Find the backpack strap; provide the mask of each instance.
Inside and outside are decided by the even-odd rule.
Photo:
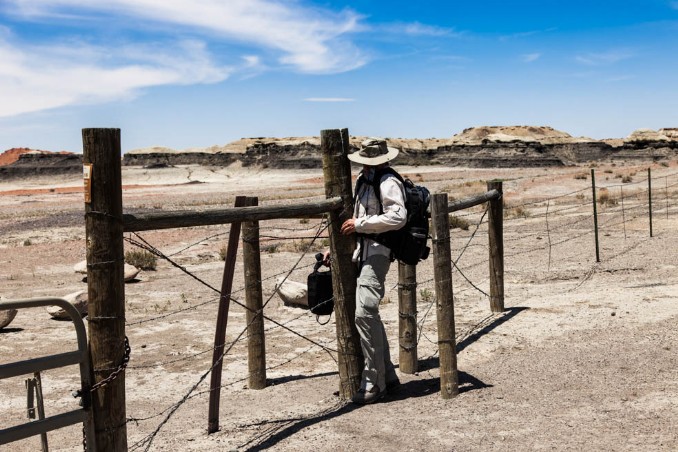
[[[381,197],[380,186],[382,178],[386,175],[391,175],[395,177],[404,185],[404,180],[400,174],[391,167],[386,167],[382,168],[375,169],[375,174],[372,181],[367,180],[362,173],[357,179],[354,194],[354,205],[357,201],[359,191],[364,184],[369,184],[373,189],[379,204],[379,213],[380,215],[384,213],[383,204]]]

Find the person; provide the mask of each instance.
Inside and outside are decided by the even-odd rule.
[[[359,150],[348,155],[349,160],[364,165],[358,177],[364,180],[357,185],[358,191],[355,195],[354,216],[343,223],[339,231],[345,235],[356,234],[358,243],[352,259],[359,265],[359,275],[357,281],[355,322],[360,338],[361,346],[365,361],[360,388],[351,401],[358,404],[368,404],[378,401],[388,392],[396,391],[400,383],[390,356],[390,351],[383,323],[379,314],[379,305],[385,293],[385,279],[391,263],[391,249],[362,234],[375,234],[398,229],[406,224],[405,192],[402,183],[392,174],[382,175],[379,185],[381,200],[377,199],[374,188],[371,184],[378,169],[388,167],[390,162],[398,155],[399,149],[388,147],[385,140],[377,138],[371,138],[362,142]],[[324,264],[329,265],[329,251],[324,254]]]

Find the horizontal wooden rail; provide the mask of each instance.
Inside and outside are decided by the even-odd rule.
[[[501,193],[498,191],[493,189],[485,193],[466,198],[460,200],[454,201],[448,203],[448,212],[453,212],[461,210],[485,203],[491,200],[498,199],[501,197]]]
[[[123,232],[141,231],[222,224],[237,222],[256,221],[287,218],[305,218],[332,211],[343,207],[343,202],[339,196],[324,200],[310,203],[284,205],[230,208],[202,212],[188,211],[178,211],[138,214],[140,215],[123,214]]]

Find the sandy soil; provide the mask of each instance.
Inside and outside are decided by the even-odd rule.
[[[246,342],[238,340],[224,361],[220,432],[207,436],[208,376],[153,437],[149,450],[432,450],[436,451],[563,450],[678,450],[678,437],[677,270],[678,200],[676,163],[653,166],[654,238],[649,238],[644,172],[647,165],[631,166],[619,162],[597,167],[597,187],[609,186],[608,195],[619,202],[600,207],[600,263],[596,264],[591,212],[590,179],[582,179],[588,168],[530,169],[399,168],[414,180],[458,198],[485,191],[485,179],[505,178],[505,313],[489,313],[486,222],[474,231],[485,210],[479,207],[457,215],[471,224],[468,230],[452,229],[452,254],[460,269],[453,272],[461,395],[451,400],[440,399],[431,258],[418,266],[418,306],[420,371],[414,375],[400,374],[403,390],[370,407],[356,407],[339,400],[334,319],[324,326],[304,310],[284,306],[274,292],[274,279],[300,263],[288,278],[304,282],[322,239],[302,255],[320,223],[290,220],[261,222],[263,284],[266,315],[326,347],[327,351],[267,321],[268,388],[255,391],[247,388]],[[210,367],[217,307],[215,291],[160,260],[156,270],[140,272],[137,282],[126,284],[127,332],[133,350],[126,377],[129,447],[136,451]],[[0,183],[0,295],[9,298],[64,295],[87,287],[72,267],[85,258],[82,182],[78,177],[59,180],[35,179]],[[179,167],[153,170],[123,168],[125,211],[225,208],[232,205],[235,195],[259,195],[261,205],[323,198],[320,174],[315,170],[262,171],[227,168]],[[227,242],[228,225],[139,233],[142,237],[212,287],[220,287],[223,264],[218,255]],[[0,364],[72,349],[75,337],[71,323],[52,320],[44,309],[22,310],[10,326],[0,332]],[[42,374],[48,416],[78,407],[70,392],[79,386],[76,367],[48,371]],[[26,418],[24,378],[0,380],[0,426],[16,425]],[[398,361],[397,267],[393,264],[387,280],[388,292],[382,311],[394,360]],[[73,426],[49,433],[50,450],[82,450],[81,428]],[[232,305],[226,340],[234,341],[246,325],[243,309]],[[36,437],[0,448],[15,451],[39,450],[40,439]],[[237,261],[234,298],[244,299],[242,259]],[[631,175],[634,181],[621,187],[621,175]]]

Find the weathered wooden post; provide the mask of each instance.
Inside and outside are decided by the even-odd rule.
[[[85,211],[88,302],[88,323],[89,343],[94,385],[106,379],[125,363],[126,348],[125,327],[124,260],[122,209],[121,159],[120,129],[102,128],[88,128],[82,130],[85,191]],[[125,391],[125,372],[121,371],[111,381],[95,390],[92,396],[95,446],[88,444],[88,449],[100,451],[127,451]]]
[[[431,206],[433,225],[433,241],[435,290],[437,310],[438,343],[440,359],[440,377],[441,395],[443,399],[449,399],[458,395],[458,379],[454,315],[453,294],[451,274],[452,268],[451,261],[450,234],[447,195],[443,193],[431,195]]]
[[[321,130],[321,146],[325,191],[327,198],[338,196],[342,198],[344,203],[344,209],[330,211],[329,237],[332,260],[332,274],[338,350],[338,366],[340,381],[339,395],[343,399],[350,399],[357,391],[360,385],[363,363],[359,337],[355,324],[356,267],[352,261],[352,254],[355,247],[355,236],[341,236],[340,229],[343,222],[353,216],[353,201],[350,162],[347,157],[349,145],[348,129]]]
[[[416,373],[418,369],[417,338],[417,320],[416,289],[417,285],[416,278],[416,266],[405,264],[399,261],[398,266],[399,285],[398,283],[399,311],[399,371],[408,374]]]
[[[497,190],[501,195],[497,198],[489,201],[488,218],[489,252],[490,292],[490,306],[492,312],[504,312],[504,257],[503,234],[503,192],[502,181],[495,180],[487,182],[488,191]]]
[[[259,234],[259,221],[254,221],[243,222],[243,254],[245,285],[245,302],[248,309],[246,313],[248,348],[248,367],[249,373],[248,380],[250,389],[262,389],[266,387],[266,372],[265,343],[263,311],[263,300],[261,278],[261,268]],[[247,197],[246,206],[258,206],[258,197]]]
[[[217,317],[210,384],[210,390],[208,414],[208,434],[213,433],[219,430],[219,414],[221,379],[223,364],[223,356],[231,294],[241,227],[241,222],[231,222],[228,244],[220,293],[220,300]],[[235,207],[245,207],[246,196],[236,196]]]
[[[600,262],[599,247],[598,227],[597,206],[597,202],[595,180],[595,172],[593,168],[591,168],[592,190],[593,202],[594,228],[595,242],[596,258],[596,262]]]

